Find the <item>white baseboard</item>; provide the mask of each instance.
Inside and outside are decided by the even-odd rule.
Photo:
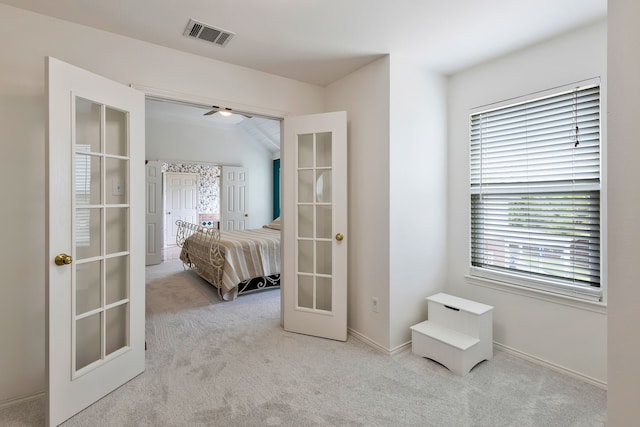
[[[45,391],[41,391],[35,393],[24,395],[4,401],[0,401],[0,409],[11,406],[17,404],[27,402],[33,400],[39,399],[45,397]]]
[[[390,351],[383,346],[358,332],[352,329],[348,328],[348,334],[352,336],[362,342],[366,344],[380,352],[385,354],[390,355]]]
[[[496,342],[493,343],[495,350],[503,351],[517,357],[564,374],[583,381],[605,390],[607,390],[607,383],[556,364],[526,353]],[[392,356],[406,350],[411,347],[411,340],[393,349],[388,349],[371,339],[352,329],[348,329],[348,334],[384,354]]]
[[[411,346],[411,340],[392,349],[388,349],[380,344],[369,338],[354,330],[349,328],[348,333],[355,338],[382,353],[387,355],[392,356],[401,352],[404,351]]]
[[[409,341],[405,343],[395,347],[396,348],[391,349],[390,354],[392,356],[400,353],[406,350],[407,350],[411,349],[412,341]]]
[[[570,376],[578,379],[598,387],[607,391],[608,386],[606,382],[591,377],[572,370],[567,368],[534,356],[496,342],[494,340],[494,348],[501,351],[511,354],[517,357]]]

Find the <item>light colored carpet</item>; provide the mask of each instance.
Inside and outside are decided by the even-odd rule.
[[[220,302],[214,289],[190,272],[184,272],[179,262],[170,261],[147,269],[147,365],[144,373],[66,422],[64,426],[454,426],[603,426],[605,421],[606,391],[497,350],[492,361],[481,363],[464,377],[456,376],[439,364],[406,351],[392,357],[384,355],[351,337],[344,343],[284,332],[280,326],[280,297],[278,289],[240,296],[235,302]],[[42,426],[43,401],[33,401],[0,410],[0,426]]]

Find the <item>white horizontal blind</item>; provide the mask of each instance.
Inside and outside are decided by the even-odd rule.
[[[572,293],[600,296],[600,86],[589,86],[533,100],[482,112],[471,115],[471,261],[473,269],[522,276],[527,283],[539,281],[544,287]]]
[[[91,194],[91,158],[88,154],[91,148],[89,144],[76,144],[76,151],[74,165],[75,185],[74,190],[76,201],[76,205],[86,205],[90,204]],[[91,218],[89,209],[77,209],[75,215],[75,242],[77,247],[86,247],[90,246],[91,234]]]

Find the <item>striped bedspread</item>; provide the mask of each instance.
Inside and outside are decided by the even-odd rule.
[[[212,265],[210,246],[215,245],[217,240],[213,239],[213,235],[207,235],[200,233],[195,233],[186,239],[180,253],[180,259],[204,279],[216,287],[222,298],[227,301],[233,301],[238,295],[238,285],[243,282],[258,277],[272,276],[280,273],[280,231],[267,228],[239,231],[220,231],[220,255],[225,258],[222,267],[222,273]]]
[[[220,232],[220,243],[224,248],[224,260],[222,283],[222,294],[224,299],[233,300],[237,296],[237,283],[256,277],[267,276],[280,273],[281,260],[280,255],[280,231],[263,228],[249,230]]]

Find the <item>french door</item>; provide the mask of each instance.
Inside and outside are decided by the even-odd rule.
[[[347,147],[346,112],[329,113],[284,118],[283,177],[283,272],[281,279],[283,299],[283,322],[285,330],[343,341],[347,339]]]
[[[144,371],[145,281],[144,199],[144,94],[53,58],[46,58],[48,113],[46,153],[46,300],[46,327],[47,425],[57,425]]]

